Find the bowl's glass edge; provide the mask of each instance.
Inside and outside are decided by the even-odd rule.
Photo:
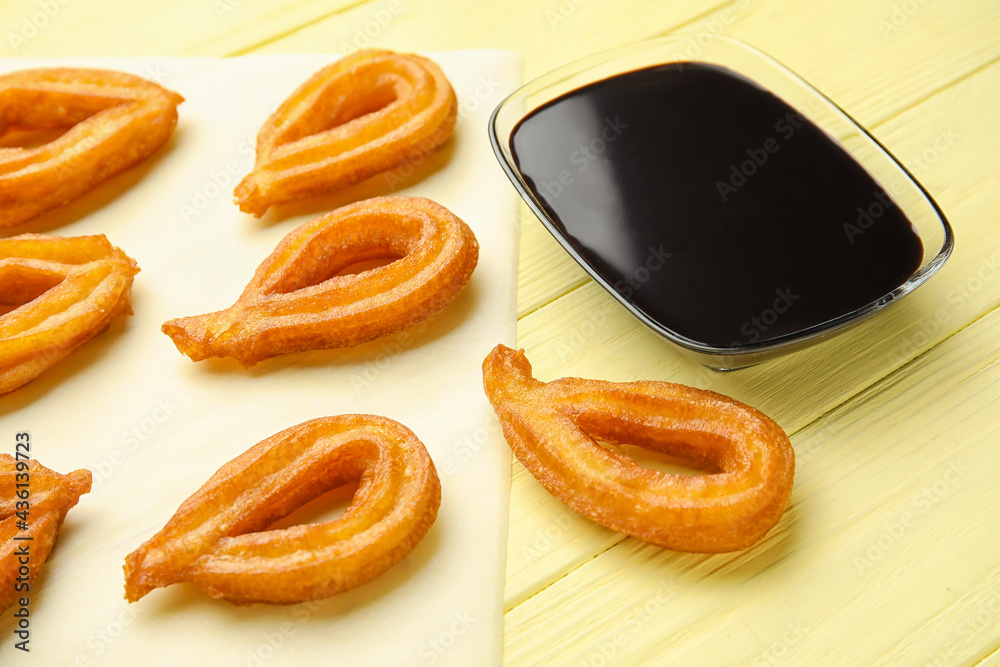
[[[952,254],[954,247],[954,231],[944,212],[928,191],[895,155],[865,127],[826,95],[788,67],[757,48],[733,38],[716,36],[718,40],[728,42],[764,60],[829,105],[881,151],[919,192],[931,209],[942,228],[943,240],[939,249],[900,286],[879,298],[843,315],[795,332],[757,343],[751,343],[737,347],[716,347],[688,339],[661,325],[633,306],[602,276],[594,270],[557,229],[517,172],[509,146],[499,135],[497,123],[501,113],[517,102],[521,102],[533,91],[546,89],[554,82],[563,81],[588,69],[589,64],[604,62],[610,57],[628,55],[683,39],[682,34],[636,43],[590,55],[562,66],[526,83],[503,99],[492,112],[488,126],[490,143],[505,174],[532,212],[566,252],[584,269],[586,273],[634,316],[655,332],[699,358],[708,365],[721,370],[733,369],[756,364],[776,356],[814,344],[865,320],[919,287],[938,271]]]

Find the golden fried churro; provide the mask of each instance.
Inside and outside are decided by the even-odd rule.
[[[66,130],[61,136],[38,147],[0,147],[0,229],[13,227],[56,207],[69,203],[109,178],[130,168],[148,157],[168,140],[177,122],[177,105],[183,101],[182,97],[140,77],[120,72],[95,69],[51,68],[18,71],[0,77],[0,137],[10,131],[37,130]]]
[[[274,355],[306,350],[351,346],[393,333],[430,316],[454,298],[467,283],[478,261],[478,245],[471,228],[448,210],[428,199],[407,197],[374,198],[346,206],[310,221],[288,234],[261,265],[235,304],[228,309],[204,315],[170,320],[161,326],[182,353],[196,361],[212,357],[232,357],[247,367]],[[392,259],[390,263],[357,273],[338,275],[345,269],[362,261]]]
[[[76,505],[81,495],[90,491],[92,479],[90,471],[82,469],[64,475],[46,468],[34,460],[17,460],[8,454],[0,454],[0,610],[4,609],[19,597],[26,597],[49,556],[57,537],[58,531],[69,509]]]
[[[741,550],[757,542],[777,523],[790,497],[794,471],[794,452],[786,435],[776,423],[753,408],[722,395],[672,383],[648,381],[621,383],[566,377],[545,384],[533,378],[526,355],[500,345],[492,351],[483,364],[485,390],[499,418],[506,439],[517,458],[546,489],[577,512],[598,523],[656,545],[678,551],[713,553]],[[614,445],[634,445],[651,450],[707,460],[717,465],[722,472],[703,476],[674,475],[641,467],[633,459],[596,443],[596,439]]]
[[[241,210],[260,217],[274,204],[303,198],[345,187],[430,153],[451,136],[457,114],[457,100],[452,87],[437,64],[424,57],[381,50],[363,50],[344,57],[313,74],[268,119],[258,134],[255,167],[235,189],[235,200]]]
[[[101,235],[71,237],[26,234],[0,240],[0,384],[0,395],[20,388],[107,328],[113,318],[120,314],[131,314],[130,299],[133,277],[139,271],[135,262]]]
[[[345,415],[310,420],[267,438],[222,467],[194,495],[185,500],[163,529],[125,559],[126,598],[132,603],[157,588],[180,582],[189,582],[212,596],[240,604],[262,603],[289,604],[332,596],[375,578],[411,552],[435,520],[440,502],[440,482],[426,448],[408,428],[390,419],[371,415]],[[332,521],[267,530],[271,525],[322,493],[355,480],[361,480],[353,501],[344,514]]]

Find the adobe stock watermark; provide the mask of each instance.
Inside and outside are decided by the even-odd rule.
[[[553,550],[559,544],[572,522],[571,515],[567,512],[561,512],[553,515],[551,520],[542,527],[536,528],[532,534],[533,541],[528,545],[523,547],[520,554],[524,564],[531,564]]]
[[[593,644],[588,654],[578,659],[574,666],[579,667],[607,667],[618,664],[624,664],[617,657],[621,649],[625,647],[679,592],[672,579],[661,582],[651,595],[633,607],[625,614],[622,625],[615,627],[615,633],[606,635]]]
[[[576,174],[568,168],[560,170],[554,181],[541,181],[539,188],[550,201],[557,199],[567,187],[573,184],[576,179],[576,175],[584,172],[607,150],[609,145],[615,142],[629,126],[616,115],[613,119],[609,117],[604,117],[602,127],[594,137],[585,145],[578,146],[569,156],[569,163],[576,168]]]
[[[989,590],[990,596],[958,624],[956,630],[958,634],[970,640],[982,631],[1000,626],[1000,588],[992,586]]]
[[[371,361],[365,364],[361,370],[352,374],[350,380],[352,387],[356,393],[364,393],[371,389],[372,385],[389,372],[394,361],[397,356],[420,341],[422,335],[440,315],[440,311],[419,322],[386,338],[380,339],[377,343],[379,351]]]
[[[105,117],[92,118],[94,124],[92,129],[86,136],[63,151],[61,155],[64,160],[73,159],[94,149],[114,133],[118,129],[116,123]]]
[[[23,17],[17,31],[12,30],[7,32],[8,42],[16,55],[28,42],[36,37],[54,19],[58,16],[62,8],[69,4],[72,0],[37,0],[34,5],[35,9]]]
[[[1000,275],[1000,247],[990,254],[983,256],[975,272],[962,279],[947,292],[945,299],[946,307],[940,307],[921,321],[917,330],[901,339],[888,356],[889,362],[895,366],[902,365],[920,349],[929,343],[952,319],[955,313],[971,302]]]
[[[433,156],[436,150],[443,145],[451,133],[451,128],[439,128],[421,140],[416,145],[414,153],[406,157],[403,163],[382,174],[382,178],[388,190],[393,191],[405,186],[408,179]]]
[[[281,622],[274,630],[263,632],[260,641],[246,652],[246,660],[241,664],[245,667],[261,667],[274,657],[279,650],[284,647],[290,638],[294,636],[297,630],[293,623],[289,621]]]
[[[988,255],[983,256],[975,272],[964,279],[953,287],[946,295],[946,301],[952,306],[952,310],[957,310],[963,307],[979,293],[1000,274],[1000,247]]]
[[[704,53],[737,19],[742,11],[752,4],[752,0],[743,0],[734,6],[725,8],[716,16],[712,16],[699,21],[697,28],[684,29],[686,43],[683,50],[684,56],[689,60],[698,60]]]
[[[800,442],[796,442],[794,446],[796,465],[799,465],[807,463],[814,458],[823,450],[825,445],[835,436],[840,434],[845,428],[843,420],[828,420],[822,428],[808,436],[807,438]]]
[[[953,130],[950,125],[946,128],[938,128],[935,138],[931,144],[918,154],[911,156],[907,164],[909,171],[917,178],[932,165],[960,139],[960,135]],[[903,186],[896,184],[894,192]]]
[[[606,323],[611,312],[616,309],[617,305],[614,301],[606,301],[603,307],[588,311],[586,318],[568,330],[567,334],[556,342],[556,352],[560,360],[564,361],[572,358],[588,346],[588,342],[595,336]]]
[[[171,74],[164,66],[162,62],[155,62],[144,66],[140,75],[142,77],[159,85],[164,85]]]
[[[856,212],[858,213],[855,223],[843,223],[842,227],[850,244],[854,244],[857,237],[861,236],[874,225],[876,221],[896,206],[895,202],[888,194],[881,190],[877,190],[873,193],[873,201],[866,206],[858,206]]]
[[[890,12],[887,16],[880,17],[877,22],[877,26],[884,41],[889,39],[889,37],[900,30],[919,10],[928,0],[904,0],[893,5]]]
[[[255,155],[256,137],[247,137],[241,141],[237,147],[237,153],[243,159],[230,159],[224,164],[209,169],[202,184],[196,187],[187,200],[178,206],[178,212],[185,225],[189,225],[197,218],[208,209],[212,202],[224,195],[230,198],[236,185],[251,169]]]
[[[382,6],[374,9],[369,13],[368,20],[355,26],[351,43],[341,42],[338,49],[341,54],[346,55],[362,49],[369,48],[394,19],[403,13],[404,8],[401,0],[390,0]]]
[[[959,638],[947,642],[941,650],[933,652],[925,663],[923,667],[943,667],[954,664],[956,655],[976,637],[985,631],[991,631],[995,636],[1000,628],[1000,588],[993,586],[986,592],[990,595],[959,622],[954,629]]]
[[[212,5],[218,19],[223,20],[230,14],[235,11],[244,4],[244,0],[213,0]]]
[[[452,128],[440,128],[417,144],[416,154],[408,158],[400,165],[381,175],[389,191],[394,191],[401,186],[405,186],[406,181],[432,156],[436,148],[445,142],[451,134]],[[472,91],[458,100],[458,107],[456,124],[460,123],[480,108],[485,103],[492,102],[500,85],[499,81],[495,80],[493,74],[478,76]]]
[[[808,634],[810,628],[800,621],[790,622],[785,623],[783,634],[770,645],[767,650],[760,654],[750,663],[750,667],[771,667],[782,662],[787,655],[789,648],[797,643]]]
[[[847,222],[841,225],[850,244],[854,244],[856,239],[874,226],[880,218],[898,205],[884,190],[880,189],[872,192],[872,201],[865,206],[858,206],[856,210],[857,216],[854,223]],[[918,155],[911,157],[909,163],[911,172],[916,178],[955,144],[959,137],[950,126],[946,128],[939,128],[932,144]],[[895,181],[890,187],[897,195],[901,193],[906,185],[900,181]]]
[[[545,11],[545,17],[551,31],[557,30],[559,26],[567,21],[575,14],[579,7],[587,3],[589,0],[560,0],[554,8],[550,8]]]
[[[295,621],[284,621],[271,630],[261,633],[259,641],[245,651],[243,659],[237,663],[240,667],[262,667],[276,655],[278,651],[287,645],[297,632],[297,625],[304,623],[322,608],[322,604],[311,601],[306,601],[291,607],[291,615]]]
[[[433,664],[442,658],[475,624],[475,618],[466,610],[452,612],[451,618],[444,620],[444,627],[436,634],[425,641],[418,651],[418,661],[409,663],[408,667],[420,667]]]
[[[90,468],[93,475],[93,488],[97,489],[102,483],[112,476],[115,470],[121,465],[145,443],[174,413],[178,406],[171,397],[156,398],[147,415],[137,423],[121,434],[119,441],[121,446],[114,449],[100,461],[91,464]]]
[[[96,667],[101,664],[103,660],[91,660],[102,656],[125,633],[127,628],[133,624],[138,616],[140,607],[122,601],[117,614],[102,627],[88,635],[84,643],[87,651],[78,653],[69,667]]]
[[[769,136],[758,146],[745,149],[746,159],[730,165],[728,176],[727,180],[717,179],[715,184],[722,201],[725,202],[742,187],[765,166],[771,157],[781,149],[781,142],[774,136]],[[783,141],[787,141],[793,138],[798,130],[804,126],[806,121],[800,114],[793,112],[788,112],[774,123],[773,128]]]
[[[583,321],[570,328],[567,335],[560,338],[556,345],[556,352],[562,360],[570,358],[585,348],[587,344],[602,328],[610,315],[618,306],[617,302],[607,301],[604,306],[589,311]],[[653,275],[664,267],[673,254],[666,251],[662,245],[655,247],[649,245],[644,262],[636,267],[614,285],[615,289],[628,300],[652,279]]]
[[[770,307],[763,309],[760,314],[751,317],[741,325],[740,332],[746,338],[738,341],[733,341],[732,346],[737,347],[744,344],[756,342],[780,320],[781,316],[789,311],[800,298],[800,295],[793,293],[790,287],[774,289],[775,296]]]
[[[503,445],[502,430],[499,422],[491,413],[481,425],[469,433],[456,439],[452,444],[449,457],[438,462],[438,472],[443,477],[450,477],[460,472],[463,464],[470,463],[480,452],[491,444]]]
[[[654,274],[663,268],[674,253],[666,251],[662,244],[656,247],[648,246],[643,263],[637,266],[622,279],[615,284],[615,288],[626,298],[630,298],[635,292],[639,290],[650,281]]]
[[[863,555],[854,555],[853,564],[861,577],[870,573],[900,541],[909,529],[913,527],[921,517],[927,514],[948,496],[971,469],[960,461],[950,461],[945,471],[936,479],[922,488],[911,500],[905,509],[887,521],[872,535],[866,540]]]

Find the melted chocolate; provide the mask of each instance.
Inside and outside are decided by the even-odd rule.
[[[633,306],[667,329],[698,343],[728,348],[771,339],[831,320],[886,295],[906,281],[920,264],[923,248],[908,219],[870,175],[832,139],[776,96],[727,69],[704,64],[676,63],[626,73],[579,88],[534,110],[517,125],[510,141],[517,167],[558,231],[590,267]]]

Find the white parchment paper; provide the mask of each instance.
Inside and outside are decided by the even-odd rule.
[[[261,221],[241,213],[232,202],[232,188],[252,166],[253,141],[262,122],[303,79],[338,56],[320,54],[209,59],[191,58],[0,61],[0,72],[34,66],[100,66],[138,73],[184,95],[178,127],[168,146],[144,164],[23,230],[66,236],[103,233],[141,265],[133,290],[134,317],[117,319],[109,330],[28,386],[0,400],[0,451],[13,453],[16,432],[30,433],[34,458],[63,473],[83,466],[94,473],[94,488],[69,514],[49,563],[30,593],[30,654],[15,649],[15,604],[0,617],[0,664],[133,666],[386,665],[499,665],[510,457],[481,386],[481,362],[496,343],[514,344],[517,235],[517,198],[494,161],[486,130],[490,112],[520,81],[520,59],[504,51],[427,53],[442,66],[456,90],[461,110],[454,138],[430,157],[331,196],[273,209]],[[132,606],[123,601],[123,558],[162,527],[183,500],[223,464],[270,434],[311,418],[354,412],[381,414],[407,424],[427,446],[441,476],[443,500],[437,522],[414,552],[377,580],[334,598],[305,605],[236,607],[185,585],[158,590]],[[465,291],[430,321],[388,338],[350,349],[294,354],[267,360],[248,371],[225,359],[192,363],[159,330],[163,320],[225,308],[235,300],[255,269],[287,232],[305,221],[354,200],[384,194],[426,195],[449,208],[471,225],[481,245],[480,263]],[[301,521],[330,508],[303,509]]]

